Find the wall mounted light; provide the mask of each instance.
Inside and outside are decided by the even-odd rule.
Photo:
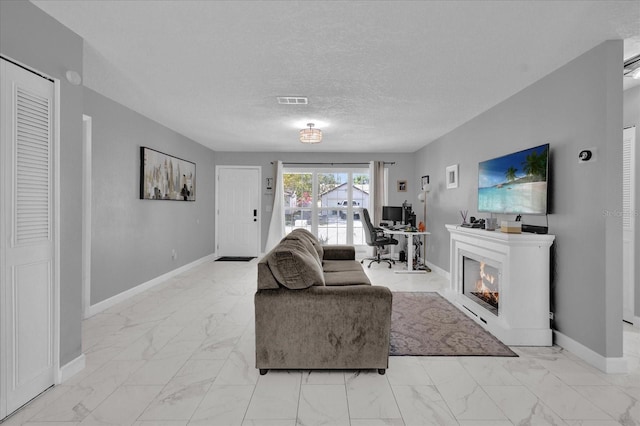
[[[68,70],[65,75],[68,82],[73,85],[77,86],[81,84],[82,82],[82,78],[78,72],[72,70]]]

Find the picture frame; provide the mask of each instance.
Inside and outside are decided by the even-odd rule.
[[[430,183],[430,180],[429,175],[426,175],[421,177],[421,190],[423,191],[427,190],[428,187]]]
[[[451,165],[447,167],[446,168],[446,173],[445,177],[447,189],[453,189],[458,187],[458,168],[459,170],[458,164],[454,164],[456,165]]]
[[[196,201],[196,163],[186,160],[146,147],[140,147],[140,199],[151,200],[186,201]]]
[[[400,192],[407,192],[407,180],[398,180],[397,183],[397,191]]]

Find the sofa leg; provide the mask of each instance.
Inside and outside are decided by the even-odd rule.
[[[384,375],[386,371],[385,369],[378,369],[378,374],[380,375]]]
[[[268,371],[268,369],[259,369],[259,374],[262,375],[266,375]]]

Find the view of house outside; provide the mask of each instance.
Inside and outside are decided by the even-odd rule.
[[[361,209],[369,207],[369,175],[368,170],[357,170],[345,172],[322,171],[314,172],[301,172],[289,170],[284,173],[284,205],[286,234],[297,228],[304,228],[315,234],[323,244],[347,244],[362,245],[366,244],[361,219]]]

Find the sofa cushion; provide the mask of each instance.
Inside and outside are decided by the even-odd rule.
[[[292,232],[285,237],[282,241],[294,241],[298,242],[303,245],[307,252],[313,257],[314,257],[319,266],[322,268],[322,258],[318,256],[317,251],[308,237],[300,233],[294,233]]]
[[[361,267],[360,271],[325,272],[324,277],[326,287],[327,286],[341,286],[364,285],[371,285],[370,281],[367,276]]]
[[[323,272],[316,258],[316,253],[310,253],[307,246],[304,242],[297,240],[292,239],[282,241],[277,247],[272,250],[267,260],[269,267],[275,278],[280,284],[290,289],[298,289],[307,288],[314,285],[324,285],[325,283]]]
[[[361,265],[358,261],[342,260],[323,260],[323,272],[333,272],[356,271],[362,271],[363,269]]]
[[[315,236],[309,231],[303,228],[296,228],[284,238],[286,239],[299,239],[303,240],[308,241],[315,250],[318,256],[319,260],[321,264],[324,254],[324,250],[322,246]]]

